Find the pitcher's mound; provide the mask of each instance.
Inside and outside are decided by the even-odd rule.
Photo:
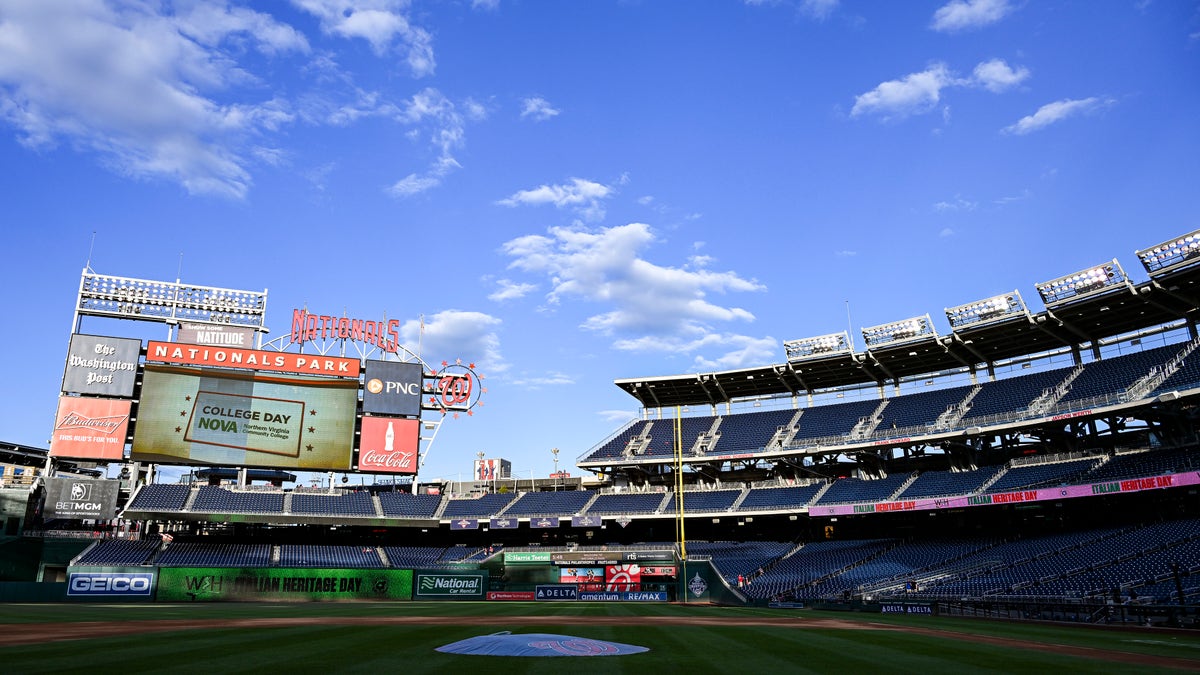
[[[645,647],[572,636],[538,633],[516,634],[507,631],[493,634],[469,638],[437,648],[437,652],[472,655],[495,656],[552,657],[575,656],[618,656],[650,651]]]

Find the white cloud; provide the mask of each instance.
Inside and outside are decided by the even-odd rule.
[[[174,15],[155,15],[156,6],[109,6],[97,1],[13,0],[0,6],[0,117],[19,131],[21,142],[32,148],[49,147],[64,139],[79,149],[95,153],[115,171],[137,178],[165,178],[179,183],[190,192],[243,198],[252,182],[247,167],[261,143],[254,141],[255,134],[276,129],[294,119],[286,103],[273,98],[255,103],[240,95],[235,104],[217,99],[232,87],[257,82],[223,50],[229,41],[235,51],[248,41],[266,55],[309,49],[302,35],[266,15],[220,3],[191,7]]]
[[[490,11],[495,10],[499,7],[500,0],[472,0],[472,8],[477,9]]]
[[[410,174],[392,185],[388,190],[393,196],[404,198],[424,192],[440,185],[441,181],[439,177],[430,175],[424,175]]]
[[[222,1],[192,4],[181,4],[175,8],[175,19],[181,33],[207,47],[218,47],[229,35],[246,34],[254,38],[257,49],[264,54],[273,55],[277,53],[294,51],[305,53],[309,52],[309,45],[303,34],[288,25],[280,23],[267,15],[244,8],[232,8]]]
[[[501,279],[497,281],[497,290],[488,295],[488,299],[499,302],[508,300],[517,299],[524,297],[537,288],[536,284],[522,283],[518,283],[508,279]]]
[[[1011,203],[1028,199],[1032,197],[1033,195],[1032,191],[1025,187],[1020,194],[1001,197],[995,200],[994,203],[1002,206]]]
[[[626,410],[602,410],[595,413],[607,422],[612,423],[626,423],[638,419],[637,413]]]
[[[464,364],[474,363],[478,374],[488,376],[505,372],[509,366],[500,352],[500,339],[496,332],[502,321],[498,318],[480,312],[453,310],[446,310],[424,318],[424,330],[421,331],[421,320],[406,320],[401,329],[401,338],[406,347],[415,352],[419,344],[425,363],[436,364],[444,360],[451,362],[461,358]]]
[[[850,116],[857,116],[866,114],[877,115],[885,119],[897,119],[930,112],[938,108],[944,90],[955,87],[982,87],[994,93],[1001,93],[1026,80],[1031,74],[1025,67],[1012,68],[1003,59],[993,59],[977,64],[970,78],[957,78],[944,63],[934,63],[925,70],[907,75],[900,79],[883,82],[872,90],[856,97]],[[950,123],[950,105],[942,105],[943,123]]]
[[[939,233],[939,237],[945,238],[953,236],[956,231],[951,228],[947,227],[942,229]]]
[[[1070,117],[1091,112],[1114,103],[1112,99],[1103,99],[1096,97],[1091,97],[1084,99],[1065,99],[1044,105],[1033,114],[1022,118],[1012,125],[1003,129],[1004,132],[1019,135],[1028,134]]]
[[[544,276],[551,288],[546,299],[555,305],[574,300],[600,305],[604,310],[585,319],[581,325],[585,330],[618,338],[615,344],[620,349],[653,349],[658,340],[666,340],[678,349],[698,349],[712,346],[715,325],[753,321],[754,315],[745,309],[712,302],[710,295],[764,290],[757,281],[745,279],[733,272],[718,272],[665,267],[650,262],[641,257],[656,240],[648,225],[635,223],[627,225],[593,230],[578,228],[551,228],[547,235],[529,235],[505,242],[501,251],[512,258],[510,268]]]
[[[605,212],[602,201],[614,194],[615,190],[609,186],[585,179],[571,178],[567,184],[553,185],[542,185],[536,188],[518,191],[509,197],[496,203],[511,207],[522,205],[536,206],[550,204],[558,208],[571,208],[588,220],[601,220]]]
[[[814,18],[821,20],[828,18],[837,8],[840,0],[801,0],[800,7],[801,13]]]
[[[552,118],[560,114],[559,110],[554,108],[547,100],[541,97],[533,97],[522,100],[521,118],[530,118],[536,121],[544,121]]]
[[[1029,70],[1023,66],[1013,70],[1003,59],[995,59],[978,64],[974,70],[974,82],[995,93],[1000,93],[1019,84],[1030,76]]]
[[[514,377],[507,379],[506,383],[522,387],[535,389],[547,386],[560,386],[574,384],[575,380],[569,375],[559,372],[552,372],[541,375]]]
[[[426,31],[418,27],[412,26],[405,14],[410,4],[410,0],[292,0],[294,4],[318,18],[322,29],[325,33],[346,38],[360,38],[366,40],[377,55],[382,56],[388,53],[394,40],[398,40],[406,52],[406,61],[415,76],[420,77],[433,74],[436,67],[432,45],[432,36]]]
[[[857,255],[857,251],[851,250],[841,250],[834,253],[838,257],[853,257]]]
[[[456,105],[435,88],[426,88],[400,106],[392,106],[387,109],[399,122],[419,126],[428,136],[428,141],[438,154],[431,162],[429,167],[424,173],[412,173],[391,186],[388,191],[394,196],[402,198],[414,195],[439,186],[445,176],[461,167],[453,153],[465,144],[465,122]],[[475,104],[469,100],[465,103],[469,116]],[[417,133],[412,138],[419,138],[421,134]]]
[[[899,118],[930,111],[938,104],[942,89],[956,82],[944,64],[936,63],[923,71],[907,75],[902,79],[883,82],[874,89],[857,97],[850,115],[878,114],[886,118],[895,117]]]
[[[1007,0],[953,0],[935,11],[931,26],[933,30],[945,32],[955,32],[979,28],[996,22],[1002,19],[1014,9]]]
[[[957,196],[954,200],[948,201],[940,201],[935,203],[933,207],[935,211],[940,212],[967,211],[972,211],[977,208],[978,203],[973,201],[967,200]]]
[[[694,357],[691,368],[700,371],[727,370],[762,364],[777,360],[780,352],[779,342],[772,337],[758,338],[742,335],[709,333],[692,338],[650,335],[615,341],[614,348],[624,351],[637,352],[655,352],[665,354],[693,354],[700,351],[729,350],[714,358],[698,355]]]

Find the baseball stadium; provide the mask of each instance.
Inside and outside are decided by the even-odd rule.
[[[1136,280],[1118,259],[1032,285],[1040,310],[1018,289],[932,314],[784,342],[780,362],[737,370],[649,377],[612,373],[640,414],[573,462],[590,476],[514,477],[504,459],[476,459],[470,481],[429,481],[418,471],[441,426],[478,404],[485,391],[471,363],[428,363],[398,343],[394,322],[292,312],[290,329],[268,341],[266,292],[101,275],[83,270],[50,447],[1,445],[0,658],[7,672],[132,672],[282,669],[295,671],[550,672],[564,663],[537,657],[604,657],[566,663],[585,672],[868,672],[1200,670],[1200,330],[1200,230],[1136,251]],[[166,340],[142,339],[142,327],[166,326]]]

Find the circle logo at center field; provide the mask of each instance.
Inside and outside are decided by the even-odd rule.
[[[372,378],[366,382],[366,390],[372,394],[379,394],[383,389],[383,382],[377,378]]]

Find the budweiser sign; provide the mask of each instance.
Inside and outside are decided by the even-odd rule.
[[[380,473],[417,474],[418,468],[419,420],[413,419],[377,417],[366,416],[362,420],[358,465],[358,470],[365,472]]]
[[[55,426],[50,445],[50,455],[54,457],[67,457],[106,460],[123,460],[125,443],[131,409],[131,401],[125,400],[64,396],[60,398]]]

